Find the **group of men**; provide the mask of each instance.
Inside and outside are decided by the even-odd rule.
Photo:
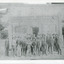
[[[39,35],[36,37],[33,35],[29,37],[25,38],[25,40],[18,39],[15,41],[15,45],[12,45],[12,49],[11,49],[14,56],[21,56],[25,55],[23,56],[28,55],[45,55],[43,54],[47,55],[49,53],[53,54],[54,51],[58,53],[58,54],[62,54],[62,53],[59,43],[59,39],[58,34],[51,34],[53,35],[49,34],[45,35],[46,34],[43,34]]]

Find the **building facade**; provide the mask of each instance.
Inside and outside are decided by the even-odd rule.
[[[9,40],[10,47],[11,47],[13,39],[13,38],[18,37],[22,37],[26,35],[27,34],[33,34],[33,29],[31,28],[37,27],[39,30],[38,34],[48,34],[46,33],[53,34],[58,34],[59,36],[59,43],[60,41],[63,45],[63,40],[62,29],[63,25],[62,21],[64,16],[64,11],[63,13],[64,7],[64,5],[61,5],[57,4],[59,5],[54,4],[40,5],[36,5],[22,4],[8,4],[8,6],[6,4],[7,9],[8,8],[8,12],[2,19],[2,21],[6,21],[9,25],[8,26]]]

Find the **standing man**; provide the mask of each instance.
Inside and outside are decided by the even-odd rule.
[[[5,41],[5,55],[8,56],[9,56],[9,41],[8,37]]]

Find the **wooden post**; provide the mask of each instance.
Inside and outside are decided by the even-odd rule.
[[[9,49],[13,48],[12,47],[12,26],[10,21],[9,24],[8,28],[8,32],[9,44]],[[9,52],[9,55],[11,55],[11,49]]]
[[[62,22],[61,17],[62,16],[58,15],[58,30],[59,34],[58,32],[59,36],[59,42],[62,49],[63,46],[63,41],[62,30]]]

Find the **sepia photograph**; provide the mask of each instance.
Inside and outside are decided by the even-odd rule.
[[[61,3],[55,3],[39,4],[33,4],[17,3],[0,3],[0,60],[53,60],[51,59],[56,60],[64,60],[64,3],[60,4]]]

